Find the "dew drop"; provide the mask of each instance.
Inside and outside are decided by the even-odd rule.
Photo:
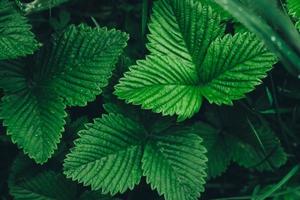
[[[271,39],[273,42],[276,41],[276,37],[275,36],[271,36]]]

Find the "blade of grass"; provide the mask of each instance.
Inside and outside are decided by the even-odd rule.
[[[289,188],[283,191],[277,192],[274,193],[267,197],[270,197],[268,198],[277,197],[290,194],[300,190],[300,186],[293,188]],[[254,197],[249,195],[245,195],[245,196],[228,197],[220,198],[216,198],[210,200],[254,200]]]
[[[143,0],[142,5],[142,28],[141,26],[142,30],[142,36],[144,37],[146,33],[147,26],[148,16],[148,8],[149,4],[148,0]]]
[[[299,172],[300,166],[298,165],[297,165],[291,169],[286,176],[283,177],[282,180],[272,187],[267,191],[263,194],[262,194],[256,198],[254,199],[257,200],[265,200],[267,198],[271,197],[272,193],[273,194],[289,181],[289,180]]]
[[[247,122],[255,136],[257,140],[260,147],[261,151],[263,154],[265,158],[259,163],[257,164],[261,164],[266,161],[267,163],[268,161],[268,163],[272,169],[275,169],[275,167],[274,167],[272,162],[268,158],[272,155],[273,151],[271,151],[269,155],[268,155],[263,143],[262,142],[259,135],[256,130],[256,129],[252,123],[248,118],[247,116]]]
[[[95,26],[98,27],[99,27],[99,24],[96,19],[92,16],[91,15],[91,19]]]
[[[275,1],[263,0],[215,0],[221,7],[230,13],[239,21],[243,24],[251,31],[258,35],[273,52],[279,57],[290,74],[300,79],[300,36],[289,17],[281,10],[276,6]]]

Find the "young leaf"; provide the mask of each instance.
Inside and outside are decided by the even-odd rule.
[[[71,200],[76,199],[76,185],[66,179],[61,175],[51,171],[48,171],[41,173],[34,177],[25,179],[21,182],[16,183],[10,186],[10,192],[12,196],[13,196],[15,200],[53,200],[53,199],[58,200]]]
[[[35,40],[34,35],[31,31],[31,27],[28,23],[26,18],[21,15],[16,9],[13,2],[8,0],[1,0],[0,3],[0,49],[1,47],[0,56],[0,60],[18,58],[16,57],[24,56],[28,54],[32,54],[36,50],[37,50],[39,46],[38,42]]]
[[[83,183],[85,185],[90,185],[93,190],[102,189],[103,193],[109,193],[113,194],[125,192],[128,188],[132,190],[134,186],[139,183],[142,175],[141,167],[142,149],[143,135],[145,131],[140,125],[135,122],[120,115],[112,114],[105,115],[100,119],[96,119],[93,124],[89,124],[86,126],[87,130],[80,131],[79,134],[80,138],[75,141],[75,146],[67,156],[64,165],[64,173],[68,177]]]
[[[275,57],[264,48],[263,44],[250,34],[236,34],[234,37],[226,36],[221,40],[224,30],[221,24],[220,17],[207,3],[194,0],[162,0],[155,3],[154,10],[149,27],[150,31],[148,48],[151,53],[145,60],[137,62],[137,65],[132,66],[129,70],[115,87],[115,93],[119,98],[135,105],[141,105],[145,109],[151,109],[155,112],[165,115],[178,115],[178,120],[183,120],[192,117],[195,113],[199,111],[203,97],[207,98],[210,103],[223,104],[227,104],[231,105],[233,100],[239,99],[243,97],[245,93],[252,91],[256,85],[260,83],[260,79],[266,76],[266,73],[276,61]]]
[[[177,134],[160,137],[147,143],[143,157],[142,162],[143,173],[146,177],[148,183],[150,183],[152,188],[157,190],[160,195],[164,195],[165,200],[196,200],[204,190],[205,179],[206,175],[206,163],[207,159],[205,155],[206,150],[202,145],[202,140],[199,136],[192,134],[183,134],[177,135]]]

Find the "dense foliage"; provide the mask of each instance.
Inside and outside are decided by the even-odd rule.
[[[112,1],[98,0],[41,0],[25,1],[0,0],[0,84],[1,92],[0,117],[2,121],[0,137],[0,198],[22,200],[141,200],[253,199],[300,200],[300,135],[300,66],[297,62],[300,58],[300,43],[291,43],[291,39],[300,40],[300,2],[296,0],[279,1],[259,0],[252,1],[246,0],[116,0]]]

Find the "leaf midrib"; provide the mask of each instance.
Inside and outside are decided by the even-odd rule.
[[[91,164],[93,164],[99,161],[101,162],[102,159],[109,159],[109,157],[111,157],[115,156],[119,154],[125,153],[127,151],[134,150],[136,148],[142,147],[142,144],[138,144],[140,143],[136,144],[132,144],[128,146],[126,147],[128,148],[122,149],[121,149],[110,154],[107,154],[107,155],[97,159],[89,161],[81,165],[79,165],[75,167],[70,168],[68,171],[75,171],[79,169],[84,168]]]
[[[267,52],[257,52],[256,54],[251,56],[246,59],[242,60],[241,61],[236,63],[230,67],[227,68],[223,66],[226,66],[224,65],[222,66],[223,70],[216,75],[217,76],[211,77],[211,79],[205,82],[201,82],[202,80],[201,81],[201,76],[199,76],[199,79],[203,87],[205,87],[209,85],[212,81],[219,79],[219,77],[223,75],[237,67],[244,64],[246,62],[250,61],[255,58]],[[239,81],[237,80],[236,80],[237,82]]]
[[[169,167],[175,175],[175,177],[177,181],[180,188],[184,191],[186,191],[186,188],[184,187],[186,184],[187,183],[183,183],[180,179],[179,177],[180,177],[177,172],[172,165],[166,156],[165,156],[163,151],[161,151],[161,147],[160,149],[157,144],[154,145],[159,148],[158,149],[158,150],[163,157],[164,157],[165,161],[168,165]],[[191,194],[186,194],[189,195]]]

